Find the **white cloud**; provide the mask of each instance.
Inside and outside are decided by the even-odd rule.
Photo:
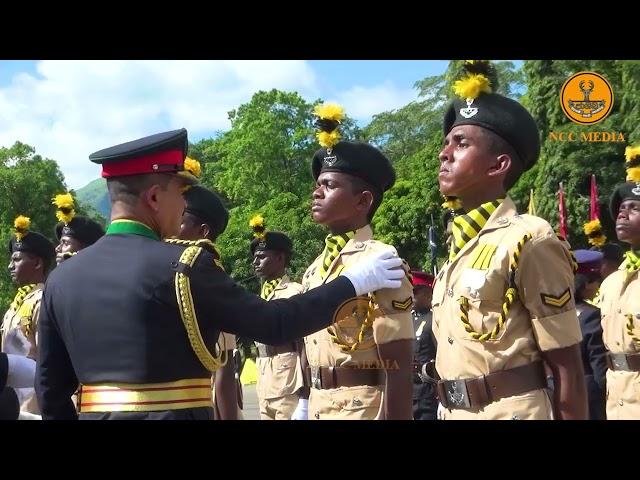
[[[369,87],[355,86],[344,92],[337,95],[336,101],[344,106],[346,113],[351,117],[360,120],[369,120],[374,115],[382,112],[396,109],[405,105],[412,101],[417,99],[417,91],[411,88],[405,89],[401,89],[397,87],[391,81],[387,81],[381,84]]]
[[[10,146],[17,140],[35,147],[38,154],[57,160],[70,187],[78,188],[99,175],[99,167],[88,161],[88,154],[99,149],[161,131],[184,127],[188,129],[191,139],[210,136],[215,131],[229,128],[227,112],[246,102],[258,90],[278,89],[298,92],[306,98],[317,98],[319,93],[314,72],[305,61],[51,61],[37,63],[37,76],[24,73],[17,74],[10,84],[0,89],[0,146]]]

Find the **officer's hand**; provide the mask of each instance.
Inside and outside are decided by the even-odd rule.
[[[15,328],[9,331],[5,339],[5,343],[4,352],[10,354],[25,356],[29,353],[31,346],[29,341],[23,333],[19,328]]]
[[[444,413],[445,409],[443,405],[439,402],[438,401],[437,414],[437,420],[444,420]]]
[[[405,271],[401,268],[402,261],[393,250],[385,250],[374,255],[368,258],[366,262],[360,262],[344,270],[341,274],[348,278],[353,285],[357,296],[362,295],[382,289],[387,288],[395,289],[401,287],[401,281],[405,276]]]
[[[8,372],[6,385],[17,389],[25,387],[33,388],[35,379],[36,361],[25,356],[12,354],[6,354],[8,361]]]
[[[295,410],[292,415],[291,420],[308,420],[308,400],[306,399],[300,398],[297,406]]]

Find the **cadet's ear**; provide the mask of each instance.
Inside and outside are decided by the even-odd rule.
[[[372,191],[365,190],[360,193],[360,198],[357,204],[358,209],[365,211],[366,214],[368,214],[372,206],[374,200]]]
[[[209,238],[209,236],[212,231],[208,225],[204,223],[200,225],[200,232],[201,238]]]
[[[511,167],[513,162],[509,154],[500,154],[490,166],[487,174],[491,177],[500,177],[505,176]]]
[[[44,262],[42,258],[36,255],[33,256],[34,262],[34,269],[37,270],[44,271]]]

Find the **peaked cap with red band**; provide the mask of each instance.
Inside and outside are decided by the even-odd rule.
[[[107,148],[91,154],[88,158],[93,162],[102,165],[102,177],[109,178],[124,176],[160,173],[176,174],[185,177],[192,183],[197,183],[198,179],[193,173],[185,169],[184,162],[187,154],[188,146],[187,129],[180,129],[156,134]]]
[[[420,271],[411,271],[412,279],[412,283],[414,287],[421,285],[429,286],[428,287],[433,289],[433,285],[435,278],[433,275]]]

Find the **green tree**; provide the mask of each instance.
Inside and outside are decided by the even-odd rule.
[[[55,208],[51,203],[51,199],[55,194],[65,192],[64,177],[55,160],[43,158],[35,152],[35,148],[17,141],[11,148],[0,148],[0,244],[6,246],[13,232],[13,221],[19,215],[28,216],[31,220],[31,230],[37,231],[55,241],[54,228],[57,221],[55,214]],[[6,268],[0,268],[0,306],[6,310],[15,293],[15,288],[12,284]],[[9,253],[5,246],[2,255],[3,266],[9,265]]]
[[[600,200],[601,221],[608,239],[615,240],[615,232],[608,211],[608,199],[616,184],[624,180],[624,150],[628,142],[638,140],[640,117],[638,86],[640,75],[640,61],[583,61],[569,60],[557,61],[545,60],[541,61],[526,61],[523,67],[527,88],[523,101],[536,120],[541,130],[542,147],[540,159],[535,167],[524,175],[512,191],[512,195],[521,208],[526,208],[530,188],[535,188],[537,213],[557,228],[559,220],[557,192],[559,183],[563,181],[568,217],[569,240],[574,248],[588,247],[588,243],[583,231],[583,224],[588,221],[589,205],[589,182],[591,174],[596,174]],[[581,71],[594,71],[601,74],[611,83],[614,93],[614,103],[611,114],[603,121],[591,126],[573,124],[562,112],[559,97],[564,82],[573,74]],[[554,140],[552,134],[572,132],[580,140],[580,133],[601,132],[622,132],[627,143],[595,142],[566,142]]]

